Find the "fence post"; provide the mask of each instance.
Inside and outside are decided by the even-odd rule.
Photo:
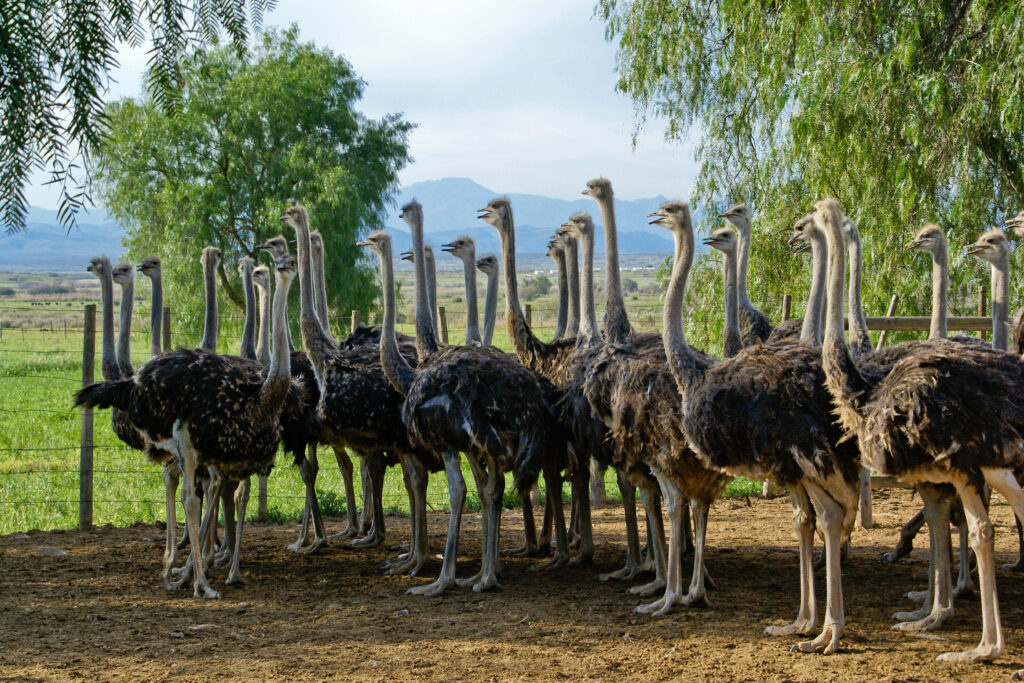
[[[258,492],[257,511],[256,522],[266,522],[268,517],[268,504],[267,502],[268,488],[267,484],[268,478],[265,474],[258,477]]]
[[[791,295],[785,294],[783,298],[782,311],[782,321],[784,322],[789,320],[791,316],[791,310],[792,300]]]
[[[985,285],[980,285],[978,293],[978,306],[977,308],[979,317],[984,317],[988,314],[986,313],[987,303],[987,289]],[[979,339],[985,340],[985,331],[978,331],[977,335]]]
[[[81,414],[80,452],[79,530],[86,531],[92,529],[93,519],[93,409],[83,408]],[[83,361],[82,378],[83,387],[90,385],[94,380],[96,304],[87,304],[84,309]]]
[[[446,316],[446,310],[444,306],[439,306],[438,309],[440,321],[442,342],[445,344],[449,344],[448,326]]]
[[[532,327],[532,306],[528,302],[525,306],[525,317],[527,326]]]
[[[886,317],[893,317],[900,297],[894,293],[890,302],[886,315]],[[884,328],[880,333],[876,347],[876,350],[881,350],[885,345],[889,330]]]
[[[164,307],[162,315],[163,318],[162,323],[163,349],[164,352],[171,350],[171,307]]]
[[[360,314],[358,310],[351,310],[351,327],[350,331],[353,335],[360,323]]]

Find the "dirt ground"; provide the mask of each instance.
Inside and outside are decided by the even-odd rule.
[[[718,586],[707,609],[683,609],[657,620],[631,613],[642,600],[624,592],[625,584],[596,582],[595,575],[619,564],[623,547],[622,512],[611,506],[595,511],[596,558],[593,566],[527,574],[533,560],[506,560],[502,576],[503,591],[483,594],[459,588],[436,600],[403,594],[406,588],[430,579],[382,576],[377,566],[409,538],[406,518],[388,518],[388,542],[378,549],[354,551],[335,544],[314,556],[298,556],[283,549],[296,535],[295,525],[249,525],[242,560],[247,586],[224,586],[224,571],[214,571],[212,584],[223,593],[220,601],[197,601],[187,592],[166,592],[159,584],[163,529],[158,523],[83,532],[36,532],[0,537],[0,680],[62,680],[351,679],[355,680],[688,679],[809,681],[832,680],[1008,680],[1012,671],[1024,665],[1024,577],[1000,570],[998,578],[1007,650],[995,664],[949,665],[934,661],[939,653],[973,647],[980,639],[980,610],[977,600],[958,601],[956,613],[938,633],[916,638],[890,630],[892,612],[914,607],[902,594],[924,586],[924,549],[916,549],[906,564],[882,566],[876,560],[894,542],[899,524],[918,508],[908,491],[892,490],[876,494],[876,530],[855,532],[852,554],[843,569],[847,622],[840,653],[830,657],[789,653],[795,640],[764,636],[764,625],[786,623],[795,616],[798,591],[797,555],[787,499],[718,502],[711,511],[707,565]],[[464,518],[459,575],[470,575],[478,567],[480,517],[471,513]],[[994,497],[998,560],[1015,560],[1015,536],[1009,507]],[[521,515],[509,511],[503,518],[503,546],[521,541]],[[447,515],[431,513],[431,551],[440,552]],[[823,576],[816,583],[819,611],[823,609]],[[426,574],[434,577],[441,563],[433,561]],[[331,520],[329,531],[341,529],[342,521]]]

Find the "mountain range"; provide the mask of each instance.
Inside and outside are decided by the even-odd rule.
[[[501,194],[465,178],[443,178],[412,184],[398,191],[382,225],[393,233],[396,252],[412,247],[408,227],[399,216],[401,206],[415,198],[424,206],[425,238],[436,247],[466,233],[477,241],[477,254],[500,253],[500,242],[495,229],[477,218],[477,211],[495,197],[503,196],[511,200],[516,224],[516,244],[518,253],[546,254],[548,241],[558,227],[577,211],[588,211],[594,218],[597,229],[596,252],[603,253],[603,237],[597,203],[588,197],[568,200],[529,194]],[[124,230],[100,208],[79,215],[77,227],[69,232],[62,227],[55,211],[32,207],[29,211],[26,230],[15,235],[0,234],[0,268],[8,270],[65,271],[80,269],[91,256],[101,254],[116,260],[121,254]],[[658,196],[646,199],[615,200],[620,252],[631,254],[670,254],[673,249],[671,235],[663,228],[648,225],[647,215],[667,200]],[[437,249],[439,268],[455,268],[460,262]]]

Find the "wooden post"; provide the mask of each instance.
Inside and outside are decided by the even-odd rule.
[[[861,526],[866,530],[874,528],[873,520],[872,497],[871,472],[869,468],[862,466],[860,473],[859,505]]]
[[[449,344],[448,326],[446,316],[446,310],[444,306],[439,306],[438,309],[440,321],[442,342],[445,344]]]
[[[351,310],[351,326],[350,332],[354,334],[356,330],[360,323],[360,314],[358,310]]]
[[[894,293],[887,311],[886,317],[893,317],[900,297]],[[888,334],[888,329],[883,329],[880,334],[877,343],[876,350],[881,350],[885,345]]]
[[[986,312],[987,304],[987,289],[985,285],[980,285],[978,293],[978,306],[977,308],[979,317],[984,317],[988,314]],[[985,331],[978,331],[978,338],[985,341],[986,335]]]
[[[257,511],[256,522],[266,522],[268,517],[268,506],[267,502],[268,488],[267,484],[268,478],[265,474],[258,477],[258,492]]]
[[[93,409],[83,408],[81,414],[80,449],[79,529],[83,531],[91,530],[93,523]],[[84,311],[83,359],[82,380],[82,387],[88,386],[94,382],[94,375],[96,304],[86,304]]]
[[[527,325],[532,328],[532,306],[528,302],[525,306],[525,317]]]
[[[65,319],[63,325],[64,323],[64,335],[65,341],[67,338],[67,320]]]
[[[162,326],[163,348],[164,352],[171,350],[171,311],[170,307],[165,307],[162,312]]]
[[[785,294],[783,298],[782,311],[782,321],[784,322],[789,320],[791,316],[791,310],[792,300],[791,295]]]

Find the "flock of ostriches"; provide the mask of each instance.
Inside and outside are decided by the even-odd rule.
[[[683,310],[696,239],[687,203],[670,201],[650,215],[674,236],[675,259],[665,300],[662,335],[633,331],[623,306],[611,184],[596,178],[584,190],[600,207],[606,247],[606,320],[599,326],[594,304],[594,223],[585,211],[570,217],[550,243],[560,282],[559,324],[554,341],[542,341],[531,331],[518,299],[513,211],[506,199],[492,200],[479,215],[501,235],[506,326],[514,354],[491,347],[500,271],[495,255],[476,259],[471,238],[443,246],[464,262],[469,320],[465,345],[441,345],[436,336],[433,254],[424,243],[422,208],[415,200],[402,209],[411,228],[415,274],[415,338],[397,333],[392,238],[379,230],[359,244],[379,254],[384,303],[382,327],[360,327],[341,342],[329,333],[321,234],[309,231],[307,211],[296,204],[281,219],[296,234],[297,258],[280,236],[259,247],[271,253],[275,283],[271,301],[270,270],[244,257],[238,265],[246,293],[246,322],[239,356],[217,353],[216,271],[222,255],[213,246],[202,250],[207,296],[206,328],[200,349],[160,350],[160,262],[149,258],[138,269],[153,280],[153,357],[135,370],[127,357],[134,268],[95,258],[89,268],[103,284],[103,379],[76,394],[77,405],[110,408],[117,436],[165,467],[167,528],[163,580],[168,588],[192,583],[196,597],[219,598],[206,579],[208,566],[230,567],[227,583],[241,582],[239,555],[250,476],[268,474],[280,445],[294,456],[307,490],[301,537],[288,549],[313,553],[326,541],[315,489],[318,444],[331,445],[345,476],[349,536],[366,535],[351,545],[378,545],[385,535],[381,490],[386,467],[400,464],[410,501],[411,539],[408,551],[386,563],[386,572],[417,574],[428,559],[426,484],[429,472],[445,471],[451,512],[440,575],[408,592],[434,597],[456,585],[479,591],[498,587],[500,515],[507,472],[522,499],[526,542],[517,555],[552,554],[532,570],[588,561],[593,552],[588,490],[592,471],[615,467],[626,513],[626,563],[600,579],[629,579],[653,567],[655,580],[630,591],[660,598],[635,610],[660,616],[681,605],[705,604],[710,575],[703,562],[708,509],[731,476],[770,479],[789,490],[799,544],[800,602],[794,622],[766,629],[772,636],[812,635],[794,651],[835,653],[845,620],[840,568],[856,516],[860,473],[864,466],[916,485],[925,510],[905,527],[902,552],[923,520],[930,530],[930,579],[920,610],[895,614],[898,629],[933,630],[952,612],[954,594],[972,588],[968,544],[976,557],[984,631],[976,649],[942,654],[943,661],[993,660],[1004,648],[996,591],[992,525],[986,510],[994,488],[1024,520],[1024,497],[1016,477],[1024,468],[1024,360],[1006,349],[1009,246],[1004,230],[987,231],[967,250],[992,264],[993,343],[946,335],[947,245],[940,227],[926,224],[909,245],[934,259],[931,338],[872,350],[860,300],[861,254],[858,230],[833,199],[824,199],[795,224],[789,243],[812,253],[812,283],[805,317],[774,328],[750,302],[746,289],[752,213],[744,203],[721,214],[732,226],[716,229],[704,243],[724,253],[725,303],[724,347],[720,358],[687,344]],[[466,488],[460,463],[467,458],[482,504],[482,562],[474,577],[455,578],[459,533]],[[547,495],[539,534],[528,493],[541,475],[549,492],[571,481],[569,524],[559,495]],[[813,543],[816,529],[823,539],[827,597],[823,621],[815,608]],[[299,272],[302,352],[293,348],[287,326],[287,290]],[[175,496],[180,481],[190,556],[177,566]],[[348,449],[362,461],[364,515],[357,518]],[[961,528],[960,580],[953,589],[950,520]],[[477,320],[476,267],[488,274],[483,332]],[[634,503],[639,489],[648,522],[647,550],[642,551]],[[122,285],[121,337],[114,348],[113,282]],[[688,586],[683,577],[683,555],[693,551],[693,570]],[[849,297],[850,342],[844,336],[844,298]],[[224,541],[216,533],[220,505],[224,505]],[[1008,227],[1024,230],[1024,211]],[[666,544],[662,516],[663,501],[669,518]],[[846,293],[847,254],[852,268]]]

